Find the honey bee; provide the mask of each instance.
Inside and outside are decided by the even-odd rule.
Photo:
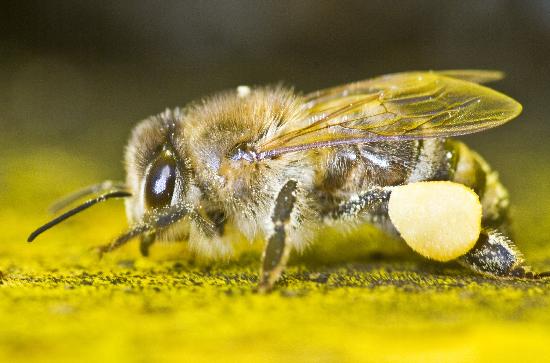
[[[112,251],[134,238],[140,238],[140,252],[146,256],[155,240],[188,240],[191,249],[208,256],[223,256],[231,253],[231,240],[225,232],[229,224],[251,240],[259,236],[266,240],[258,290],[269,291],[282,274],[291,250],[303,250],[321,226],[343,221],[345,225],[375,224],[387,230],[394,230],[388,217],[388,201],[394,187],[422,181],[450,181],[462,184],[476,192],[482,205],[482,231],[474,247],[456,259],[463,265],[479,273],[496,277],[541,278],[549,273],[532,273],[507,234],[509,198],[497,175],[479,155],[452,137],[481,131],[498,126],[518,116],[523,108],[514,99],[480,84],[501,79],[501,72],[474,70],[420,71],[391,74],[302,95],[282,86],[252,88],[244,86],[209,97],[184,107],[166,111],[141,122],[133,129],[125,154],[127,178],[125,183],[105,182],[80,191],[57,204],[54,209],[59,210],[87,195],[100,194],[44,225],[30,235],[29,242],[46,230],[88,207],[112,198],[126,198],[126,213],[131,228],[110,243],[99,248],[101,252]]]

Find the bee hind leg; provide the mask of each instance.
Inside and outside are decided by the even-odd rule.
[[[272,216],[273,231],[267,242],[263,255],[262,267],[260,277],[258,292],[267,292],[271,290],[274,284],[278,280],[286,265],[290,252],[290,246],[288,242],[288,232],[291,216],[296,200],[296,195],[297,183],[291,180],[286,183],[278,194]]]
[[[468,253],[457,259],[460,264],[478,273],[494,277],[507,278],[516,278],[537,279],[546,277],[550,277],[550,271],[538,273],[532,272],[529,267],[525,265],[523,257],[510,238],[495,229],[485,229],[482,232],[475,246]]]

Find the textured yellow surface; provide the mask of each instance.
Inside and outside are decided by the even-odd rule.
[[[240,246],[238,256],[232,261],[207,262],[192,258],[184,243],[153,246],[151,259],[139,258],[135,242],[99,260],[89,247],[103,243],[126,227],[122,202],[113,202],[86,212],[28,244],[24,241],[29,232],[47,219],[46,206],[57,197],[101,177],[101,164],[84,161],[59,150],[41,150],[36,152],[2,155],[2,165],[10,172],[3,174],[0,215],[2,234],[0,242],[0,362],[108,362],[217,361],[414,362],[539,361],[550,354],[550,282],[497,281],[473,275],[453,263],[445,264],[427,261],[419,257],[401,242],[388,239],[368,228],[346,237],[339,237],[333,232],[323,233],[316,246],[302,256],[293,256],[289,270],[273,294],[259,295],[253,293],[259,267],[260,245]],[[542,182],[535,190],[519,190],[517,218],[522,227],[518,232],[521,249],[535,268],[550,267],[550,248],[545,244],[550,224],[548,215],[537,212],[533,202],[545,203],[549,190]],[[524,178],[550,175],[549,169],[539,169]]]

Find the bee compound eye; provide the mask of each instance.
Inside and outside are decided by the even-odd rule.
[[[170,205],[173,195],[176,183],[177,164],[172,154],[168,151],[164,151],[153,161],[150,167],[146,178],[145,191],[145,202],[148,208],[161,208]]]

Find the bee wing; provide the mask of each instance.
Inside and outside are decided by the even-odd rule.
[[[445,70],[434,72],[440,75],[463,80],[480,84],[492,82],[500,80],[504,78],[504,73],[500,71],[492,70]]]
[[[266,156],[272,156],[288,152],[339,145],[392,140],[408,140],[428,138],[441,138],[477,132],[498,126],[515,117],[521,112],[521,105],[511,98],[496,91],[473,82],[485,82],[495,80],[502,76],[500,72],[464,70],[466,71],[421,72],[397,73],[319,91],[306,95],[302,111],[298,117],[286,124],[284,132],[262,143],[259,148],[259,152]]]

